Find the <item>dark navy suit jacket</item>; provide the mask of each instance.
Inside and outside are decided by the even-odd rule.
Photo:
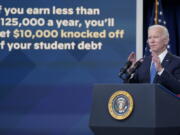
[[[163,73],[159,76],[157,73],[155,78],[154,80],[154,83],[158,83],[162,85],[176,94],[180,94],[180,57],[175,56],[168,52],[164,59],[162,63],[163,68],[164,66],[164,70]],[[146,56],[148,57],[145,57],[143,62],[141,66],[137,69],[134,75],[134,77],[129,80],[129,83],[150,83],[150,70],[151,60],[151,56]]]

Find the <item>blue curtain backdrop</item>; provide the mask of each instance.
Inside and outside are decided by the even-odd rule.
[[[179,40],[180,34],[180,1],[178,0],[161,0],[162,7],[163,9],[164,17],[167,23],[166,24],[167,27],[169,31],[170,35],[170,44],[169,42],[170,47],[170,51],[174,54],[180,56],[180,38]],[[144,38],[144,48],[146,47],[147,35],[147,29],[149,25],[151,22],[154,4],[155,0],[144,0],[144,33],[143,32]]]
[[[119,69],[126,62],[128,54],[132,51],[135,51],[136,35],[136,1],[128,0],[77,0],[2,0],[0,4],[6,7],[21,7],[25,8],[30,7],[46,7],[50,8],[54,5],[60,8],[74,8],[78,6],[83,6],[89,8],[100,8],[102,13],[98,16],[78,16],[48,15],[45,16],[37,15],[32,16],[28,15],[12,15],[8,17],[18,17],[20,20],[25,17],[42,17],[54,19],[76,19],[80,20],[89,19],[103,19],[108,17],[114,17],[116,21],[115,27],[111,28],[104,26],[108,30],[125,29],[126,33],[124,39],[92,39],[94,41],[98,42],[102,41],[104,43],[102,51],[94,50],[82,50],[84,51],[76,50],[16,50],[9,52],[6,50],[0,50],[0,112],[0,135],[93,135],[88,126],[89,119],[89,115],[91,111],[93,85],[99,83],[120,83],[121,81],[118,76]],[[5,39],[0,39],[9,42],[31,42],[31,43],[44,41],[45,42],[54,42],[54,40],[61,42],[69,42],[73,41],[77,43],[83,41],[90,42],[91,39],[54,39],[50,38],[34,39],[35,40],[21,38],[16,40],[13,37]],[[27,27],[21,27],[21,29],[29,29],[33,30],[40,29],[49,29],[51,28],[44,26],[42,28],[29,26]],[[83,31],[86,27],[78,28],[65,28],[65,30],[74,30]],[[10,27],[0,27],[0,31],[8,29],[15,29],[15,27]],[[94,27],[89,29],[93,31],[105,29],[101,28]],[[4,17],[4,12],[1,12],[0,17]],[[54,25],[51,29],[58,29]]]

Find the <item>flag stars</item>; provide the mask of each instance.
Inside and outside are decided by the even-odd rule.
[[[160,10],[159,15],[163,15],[163,12],[161,11]]]
[[[162,6],[161,0],[157,0],[159,1],[155,3],[157,5],[154,5],[152,16],[151,20],[150,21],[151,26],[153,24],[157,24],[164,25],[164,27],[167,23],[165,20],[163,11]]]

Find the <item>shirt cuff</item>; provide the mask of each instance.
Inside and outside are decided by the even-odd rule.
[[[158,74],[160,77],[163,72],[164,70],[164,67],[159,73],[158,71]]]

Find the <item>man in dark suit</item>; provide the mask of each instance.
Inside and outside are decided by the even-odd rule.
[[[149,45],[151,53],[151,55],[144,58],[142,64],[131,77],[128,81],[130,83],[158,83],[162,85],[176,94],[180,94],[180,58],[171,54],[171,53],[167,51],[167,46],[169,42],[169,34],[167,28],[163,26],[159,25],[153,25],[148,28],[148,39],[147,41]],[[136,61],[135,54],[133,53],[132,52],[128,58],[129,62],[130,61],[134,64]]]

